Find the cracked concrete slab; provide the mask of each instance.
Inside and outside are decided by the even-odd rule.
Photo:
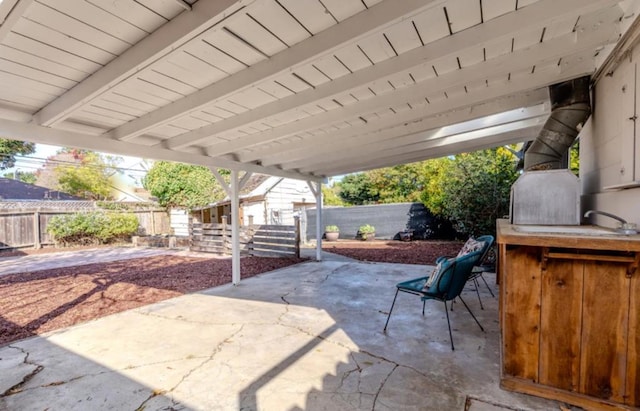
[[[346,261],[306,262],[245,280],[238,286],[227,285],[134,309],[0,348],[0,388],[0,410],[85,409],[180,410],[463,410],[468,396],[525,410],[560,409],[557,403],[500,390],[497,302],[482,288],[485,310],[479,310],[470,288],[464,295],[488,332],[481,332],[460,303],[451,314],[456,351],[450,349],[446,320],[441,304],[430,303],[423,318],[419,298],[400,295],[386,334],[382,331],[397,282],[422,275],[427,268],[410,265],[358,263]],[[5,391],[32,375],[14,391]]]
[[[0,358],[0,394],[7,393],[12,390],[28,381],[30,377],[41,370],[41,366],[29,360],[28,353],[18,347],[8,346],[6,350],[2,350]]]

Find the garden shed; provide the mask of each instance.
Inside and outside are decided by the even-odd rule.
[[[261,224],[294,225],[294,216],[299,215],[301,210],[307,207],[315,207],[315,198],[308,185],[305,181],[261,174],[254,174],[240,191],[239,200],[240,207],[239,212],[241,225]],[[193,220],[204,223],[222,223],[222,216],[231,216],[231,199],[227,197],[223,200],[211,204],[205,207],[193,209],[191,213]]]

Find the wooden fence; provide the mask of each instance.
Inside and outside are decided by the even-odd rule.
[[[300,228],[299,219],[295,218],[295,225],[252,225],[240,227],[240,254],[264,256],[300,256]],[[190,250],[197,251],[231,255],[232,242],[231,237],[231,226],[226,223],[194,223],[191,226],[192,245]]]
[[[27,247],[40,248],[46,245],[53,245],[54,241],[47,232],[47,227],[51,218],[59,215],[86,212],[77,210],[48,210],[44,211],[36,210],[24,211],[12,210],[0,212],[0,250],[4,249],[23,248]],[[137,215],[141,232],[148,235],[169,233],[169,219],[165,210],[133,210],[125,212]]]

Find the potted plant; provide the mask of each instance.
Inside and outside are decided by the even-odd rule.
[[[337,241],[339,237],[339,227],[336,225],[327,225],[325,228],[325,239],[328,241]]]
[[[367,224],[366,224],[359,227],[358,234],[359,238],[364,241],[370,240],[374,240],[375,236],[375,227],[371,225]]]

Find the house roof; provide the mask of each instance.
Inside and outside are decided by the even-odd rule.
[[[262,174],[252,174],[247,181],[240,191],[240,196],[251,196],[259,194],[263,194],[266,187],[262,189],[260,193],[254,192],[256,191],[263,186],[264,186],[267,181],[271,181],[271,184],[267,183],[267,187],[271,188],[278,183],[281,179],[277,177],[273,177],[268,175]]]
[[[271,189],[272,189],[284,179],[282,177],[272,176],[261,174],[252,174],[240,191],[239,198],[242,201],[262,201]],[[220,206],[230,204],[230,199],[228,195],[223,199],[203,207],[194,208],[194,210],[206,209],[215,206]]]
[[[639,0],[261,0],[96,2],[87,0],[4,0],[0,7],[0,67],[0,134],[24,140],[318,181],[326,177],[532,139],[549,114],[547,85],[594,73],[627,28],[634,25],[640,6]]]
[[[25,183],[20,181],[4,178],[0,178],[0,200],[83,200],[82,198],[58,191],[52,190],[48,188]]]

